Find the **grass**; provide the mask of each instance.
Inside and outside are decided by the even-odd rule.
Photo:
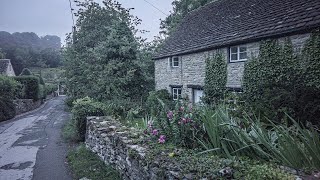
[[[81,145],[69,152],[67,157],[69,164],[76,179],[84,178],[85,177],[92,180],[116,180],[121,179],[119,173],[110,166],[105,165],[103,161],[100,160],[98,156],[89,150],[83,145]]]
[[[67,142],[71,143],[75,143],[80,141],[80,139],[77,133],[75,125],[72,119],[71,119],[67,122],[66,122],[62,130],[62,136]]]

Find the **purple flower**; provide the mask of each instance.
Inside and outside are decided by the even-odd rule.
[[[155,129],[152,131],[152,135],[157,136],[158,135],[158,131],[159,130]]]
[[[160,144],[161,144],[165,143],[165,136],[164,135],[160,135],[160,138],[158,140]]]
[[[171,111],[170,110],[167,114],[167,116],[169,119],[173,119],[173,112]]]

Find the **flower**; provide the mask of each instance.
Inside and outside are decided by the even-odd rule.
[[[174,118],[173,117],[173,113],[174,112],[170,111],[167,113],[167,117],[170,119]]]
[[[160,138],[158,140],[160,144],[161,144],[165,143],[165,136],[164,135],[160,135]]]
[[[186,118],[182,118],[181,122],[182,120],[182,123],[186,124],[188,122]]]
[[[159,130],[155,129],[152,131],[152,135],[157,136],[158,135],[158,131]]]
[[[182,105],[179,109],[179,111],[184,111],[184,107]]]
[[[174,157],[175,155],[175,153],[173,152],[171,153],[169,153],[169,157]]]

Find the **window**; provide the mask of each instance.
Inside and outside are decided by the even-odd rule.
[[[193,89],[193,102],[196,104],[201,104],[203,95],[203,90],[197,89]]]
[[[170,67],[179,67],[179,57],[175,56],[174,57],[170,57],[169,59],[169,63]]]
[[[173,100],[177,100],[181,98],[182,88],[172,88],[172,90]]]
[[[245,46],[232,46],[234,47],[230,47],[230,62],[234,62],[245,61],[247,60],[247,47]]]

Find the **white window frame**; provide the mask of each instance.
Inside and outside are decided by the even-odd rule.
[[[173,100],[176,100],[181,99],[182,93],[182,88],[180,88],[174,87],[176,88],[172,88],[172,96]],[[176,96],[178,98],[175,98],[175,94]],[[180,93],[179,95],[179,91],[180,89]]]
[[[241,46],[233,46],[229,48],[229,62],[238,62],[247,61],[248,57],[248,56],[247,46],[243,45],[239,45]],[[246,48],[246,51],[243,52],[246,52],[247,56],[247,58],[243,59],[240,59],[240,48],[242,48],[242,47]],[[233,54],[237,54],[237,60],[232,60],[232,56]],[[237,53],[232,53],[231,49],[236,47],[237,49]]]
[[[180,63],[180,58],[177,56],[172,56],[171,58],[170,56],[168,60],[169,66],[174,68],[179,67]],[[177,62],[177,65],[175,65],[175,62]]]

